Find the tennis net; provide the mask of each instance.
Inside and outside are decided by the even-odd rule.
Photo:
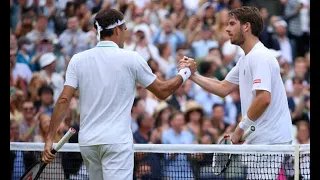
[[[209,145],[187,144],[134,144],[135,156],[134,179],[152,179],[167,180],[172,179],[183,180],[190,179],[203,180],[230,179],[234,180],[247,179],[264,179],[287,180],[310,179],[310,145],[236,145],[232,146],[228,145]],[[67,143],[58,152],[55,160],[47,166],[39,179],[56,179],[85,180],[89,179],[86,169],[80,154],[78,143]],[[41,152],[43,151],[44,143],[28,143],[10,142],[10,149],[11,160],[10,165],[10,173],[11,179],[19,179],[26,170],[41,157]],[[212,166],[213,162],[213,155],[225,154],[230,153],[234,154],[231,163],[225,172],[218,176],[214,175]]]

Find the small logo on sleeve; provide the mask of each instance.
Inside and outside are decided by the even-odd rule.
[[[187,74],[187,71],[185,71],[184,74]]]
[[[261,79],[255,79],[253,82],[253,84],[257,83],[261,83]]]

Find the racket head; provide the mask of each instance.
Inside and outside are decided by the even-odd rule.
[[[228,167],[230,163],[232,158],[232,154],[230,153],[215,153],[213,154],[212,169],[213,171],[216,176],[218,176],[222,174]],[[226,134],[219,142],[218,144],[231,145],[232,145],[232,143],[230,135]]]
[[[37,176],[39,176],[43,169],[45,165],[42,161],[39,161],[34,164],[24,173],[20,179],[21,180],[33,180],[37,179]]]

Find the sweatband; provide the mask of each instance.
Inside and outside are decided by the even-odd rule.
[[[245,115],[239,124],[239,128],[243,129],[244,130],[248,129],[250,126],[254,124],[254,121],[251,120],[246,116]]]
[[[191,75],[191,69],[190,71],[189,67],[186,67],[182,69],[177,73],[180,75],[181,75],[183,79],[183,84]]]

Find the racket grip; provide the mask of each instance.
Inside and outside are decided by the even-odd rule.
[[[255,126],[251,125],[253,126],[250,126],[241,138],[240,141],[244,141],[249,135],[255,131]]]
[[[55,153],[67,142],[68,142],[68,141],[73,134],[75,134],[76,130],[75,129],[71,127],[67,132],[56,145],[55,148],[52,149],[51,152],[52,153],[54,154]]]

